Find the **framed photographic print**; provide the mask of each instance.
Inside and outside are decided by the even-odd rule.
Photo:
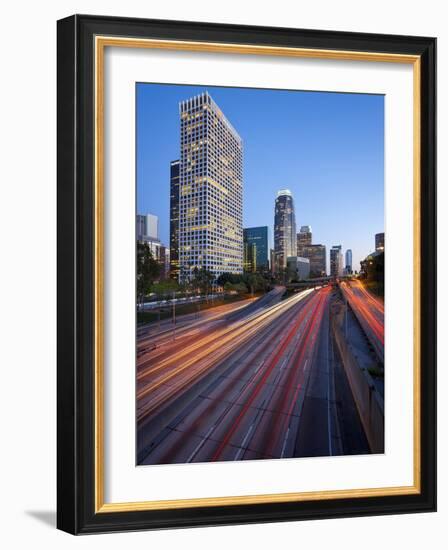
[[[430,38],[76,15],[58,22],[58,528],[74,534],[130,530],[434,511],[436,506],[436,399],[435,38]]]

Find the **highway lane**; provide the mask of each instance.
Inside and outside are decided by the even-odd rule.
[[[138,390],[138,462],[145,464],[175,463],[340,454],[342,449],[328,360],[329,340],[328,306],[331,292],[328,287],[317,291],[309,290],[273,306],[263,308],[240,320],[204,336],[191,357],[191,346],[182,351],[176,350],[143,369]],[[310,407],[316,388],[321,392],[320,408]],[[317,418],[319,422],[313,433],[312,427]]]
[[[240,317],[231,323],[224,323],[203,331],[198,335],[194,330],[187,342],[174,342],[172,346],[166,346],[161,350],[157,350],[147,354],[146,360],[139,363],[137,371],[137,416],[138,422],[147,417],[161,406],[166,399],[171,398],[177,393],[185,390],[186,385],[191,384],[204,375],[231,352],[238,349],[241,344],[247,341],[263,327],[275,320],[313,291],[309,290],[273,306],[257,310],[248,315]]]
[[[384,305],[381,301],[370,294],[364,287],[361,282],[356,280],[349,283],[343,282],[339,284],[344,296],[348,302],[380,360],[384,363]]]

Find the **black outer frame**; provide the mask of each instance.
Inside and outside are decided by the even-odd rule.
[[[57,424],[58,447],[57,464],[57,528],[73,534],[168,528],[362,516],[436,511],[436,126],[436,38],[261,27],[79,15],[58,21],[57,31],[57,81],[58,103],[57,113],[58,253]],[[94,35],[202,41],[419,55],[421,59],[421,376],[421,493],[417,495],[354,498],[301,502],[238,505],[149,511],[94,513],[94,182]]]

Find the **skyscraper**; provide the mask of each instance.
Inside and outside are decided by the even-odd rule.
[[[274,246],[278,270],[287,268],[287,257],[297,256],[297,242],[294,203],[292,194],[290,190],[285,189],[278,191],[275,203],[274,230]]]
[[[223,273],[243,273],[243,248],[242,203],[243,196],[242,167],[243,146],[241,138],[209,94],[205,92],[180,103],[179,108],[181,124],[180,135],[181,156],[180,161],[179,240],[179,276],[181,280],[188,280],[195,268],[208,270],[216,277]]]
[[[347,249],[346,251],[345,258],[345,270],[346,274],[350,275],[353,271],[352,255],[352,251],[351,249]]]
[[[384,232],[382,233],[377,233],[375,236],[375,251],[378,252],[383,252],[385,248],[385,241]]]
[[[330,251],[330,277],[340,277],[343,273],[343,262],[342,245],[334,245]]]
[[[170,277],[176,279],[179,277],[179,245],[178,241],[179,221],[179,188],[180,160],[170,162]]]
[[[245,246],[245,250],[250,250],[245,245],[255,245],[255,270],[260,271],[269,269],[268,246],[268,226],[260,226],[262,227],[245,228],[243,231],[243,238]]]
[[[297,235],[297,255],[301,257],[303,248],[304,247],[312,244],[312,231],[311,226],[305,226],[301,226],[300,231]]]
[[[257,251],[256,244],[248,242],[249,241],[244,241],[244,256],[243,267],[245,272],[253,273],[257,271]]]

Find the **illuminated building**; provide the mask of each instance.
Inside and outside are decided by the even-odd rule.
[[[321,244],[309,244],[307,245],[302,245],[300,248],[300,256],[309,259],[310,263],[310,277],[321,277],[326,275],[326,246]]]
[[[348,276],[349,275],[353,273],[352,250],[348,248],[345,254],[345,272]]]
[[[312,244],[312,230],[310,226],[301,226],[300,231],[297,235],[297,255],[301,257],[303,248],[304,247]]]
[[[178,240],[179,218],[179,195],[180,173],[180,160],[170,162],[170,277],[176,279],[179,277],[179,249]]]
[[[330,277],[339,277],[343,275],[343,262],[342,245],[336,245],[331,248],[330,253]]]
[[[268,226],[260,226],[262,227],[245,228],[243,231],[243,239],[245,247],[245,257],[249,258],[251,254],[255,254],[254,260],[246,262],[249,267],[252,266],[252,271],[264,271],[269,269],[268,246]],[[255,251],[250,247],[255,246]],[[245,271],[249,270],[245,265]]]
[[[382,233],[377,233],[375,236],[375,251],[378,252],[383,252],[385,248],[385,241],[384,232]]]
[[[252,273],[257,271],[257,247],[255,243],[251,243],[247,241],[244,241],[244,258],[243,267],[245,272],[252,272]]]
[[[243,230],[242,225],[243,175],[242,160],[243,153],[242,140],[209,94],[206,92],[179,103],[179,110],[181,123],[180,136],[181,157],[180,158],[179,229],[178,233],[180,280],[188,280],[195,268],[208,270],[217,278],[222,272],[242,274],[243,270]]]
[[[286,189],[278,191],[275,203],[274,230],[274,242],[275,256],[277,264],[276,268],[281,271],[287,267],[287,258],[292,257],[297,255],[297,242],[294,203],[292,194],[290,190]]]

